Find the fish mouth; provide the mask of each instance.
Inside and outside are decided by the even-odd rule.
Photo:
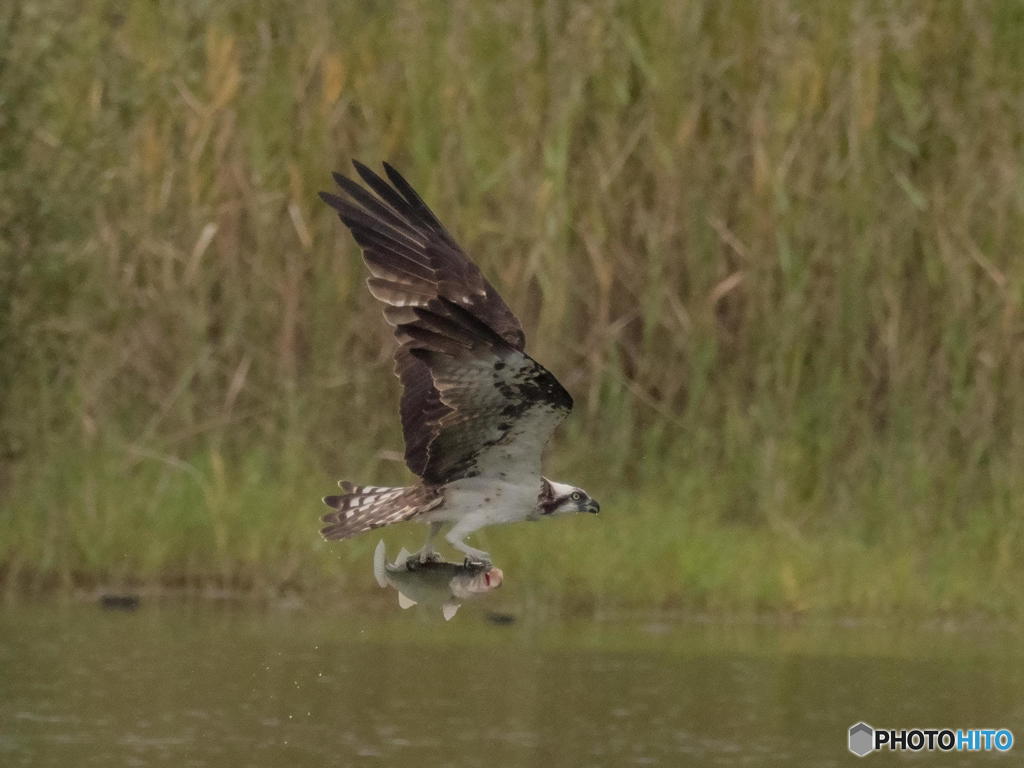
[[[491,567],[487,571],[478,573],[469,578],[465,578],[464,574],[458,575],[449,582],[449,588],[453,597],[458,600],[463,600],[485,594],[501,586],[503,581],[503,572],[498,567]]]
[[[498,568],[494,567],[483,574],[483,581],[485,586],[489,589],[500,587],[503,581],[503,572]]]

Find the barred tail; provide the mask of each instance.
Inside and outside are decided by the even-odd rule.
[[[379,527],[407,520],[440,504],[443,498],[437,489],[422,486],[401,487],[356,486],[344,480],[340,485],[343,491],[342,495],[324,497],[323,502],[334,510],[321,517],[327,525],[320,530],[325,539],[346,539]]]

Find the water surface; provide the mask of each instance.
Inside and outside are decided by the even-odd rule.
[[[1008,727],[1024,739],[1024,666],[1017,632],[980,627],[896,629],[875,625],[829,626],[728,623],[667,619],[542,620],[527,613],[509,625],[490,622],[482,608],[466,607],[450,624],[431,614],[260,606],[242,603],[144,599],[137,612],[109,612],[91,604],[11,605],[0,610],[0,766],[318,766],[377,765],[521,766],[850,765],[845,729],[858,720],[894,727]],[[915,765],[1015,764],[1023,745],[1009,755],[920,755]],[[866,765],[896,764],[893,755],[871,755]]]

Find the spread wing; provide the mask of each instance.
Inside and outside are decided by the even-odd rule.
[[[503,467],[539,473],[542,450],[555,428],[572,408],[572,398],[551,373],[524,353],[525,337],[518,319],[401,174],[385,163],[387,181],[356,161],[354,167],[369,189],[337,173],[334,178],[350,199],[323,192],[321,198],[333,207],[360,245],[371,276],[367,282],[372,295],[384,304],[384,313],[398,340],[395,370],[404,386],[400,410],[406,446],[405,456],[408,467],[430,485],[479,474],[498,474]]]

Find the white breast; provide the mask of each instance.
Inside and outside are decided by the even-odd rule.
[[[531,481],[520,479],[511,480],[503,478],[478,476],[457,480],[447,485],[444,492],[445,500],[441,506],[423,517],[428,521],[445,521],[456,522],[470,516],[477,519],[480,527],[489,525],[524,521],[535,512],[541,483],[539,476]]]

